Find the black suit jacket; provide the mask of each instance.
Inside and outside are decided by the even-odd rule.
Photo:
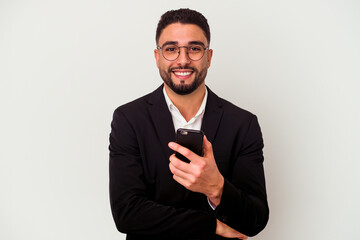
[[[118,230],[127,234],[127,239],[224,239],[215,235],[216,223],[216,218],[240,232],[249,236],[257,235],[267,224],[269,212],[266,195],[262,153],[263,143],[261,132],[256,116],[218,97],[209,88],[207,102],[202,124],[202,129],[212,145],[217,165],[225,180],[221,202],[215,211],[210,208],[205,195],[189,191],[173,179],[169,167],[169,157],[173,152],[168,147],[168,142],[175,140],[175,132],[171,115],[166,104],[162,90],[163,85],[152,93],[119,107],[114,112],[110,137],[110,200],[113,217]]]

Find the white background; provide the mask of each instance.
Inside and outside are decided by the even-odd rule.
[[[261,124],[265,142],[265,162],[268,196],[271,213],[268,225],[255,239],[299,240],[304,239],[358,239],[360,234],[360,153],[359,129],[360,117],[360,2],[355,0],[243,1],[154,1],[76,0],[50,1],[0,0],[0,239],[8,240],[19,239],[37,240],[54,239],[125,239],[125,235],[117,232],[110,212],[108,192],[108,139],[113,110],[118,106],[152,91],[162,83],[157,70],[153,54],[156,25],[162,13],[170,9],[189,7],[202,12],[208,19],[212,34],[211,46],[214,50],[213,61],[206,80],[208,86],[219,95],[256,114]]]

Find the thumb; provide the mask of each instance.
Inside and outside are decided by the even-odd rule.
[[[207,156],[208,154],[212,154],[212,145],[207,139],[205,135],[204,136],[203,140],[204,156]]]

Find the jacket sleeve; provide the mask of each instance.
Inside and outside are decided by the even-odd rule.
[[[225,177],[225,181],[221,201],[215,211],[215,215],[218,219],[231,227],[248,236],[253,236],[259,233],[266,226],[269,216],[269,211],[266,194],[265,181],[263,166],[263,143],[261,131],[256,116],[253,116],[248,128],[243,138],[240,133],[236,142],[238,146],[235,146],[235,157],[233,167],[231,173]]]
[[[110,203],[113,216],[117,229],[121,232],[137,235],[154,236],[166,236],[170,239],[173,236],[182,237],[190,236],[209,239],[215,232],[216,226],[216,219],[208,213],[190,209],[182,208],[177,208],[160,204],[150,199],[149,194],[150,189],[147,185],[142,164],[142,155],[139,149],[138,140],[141,136],[137,136],[136,132],[131,123],[121,109],[117,109],[114,113],[111,126],[110,141],[109,178]]]

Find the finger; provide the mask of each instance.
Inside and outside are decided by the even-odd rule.
[[[212,145],[208,140],[204,134],[203,144],[204,152],[204,156],[209,156],[207,155],[212,154],[213,150],[212,152]]]
[[[240,239],[244,239],[244,240],[248,239],[248,236],[245,235],[235,230],[233,231],[236,231],[238,234],[237,238],[238,237]]]
[[[173,150],[180,153],[181,154],[192,162],[193,161],[198,161],[196,160],[200,157],[198,155],[194,153],[190,150],[189,149],[182,146],[174,142],[169,142],[168,146]]]
[[[189,165],[187,163],[183,163],[181,160],[175,159],[173,159],[169,164],[169,168],[172,174],[175,175],[179,176],[186,179],[190,177],[190,171],[188,170],[188,166],[182,166],[182,163],[183,164]],[[183,167],[184,170],[182,170],[181,166]],[[174,158],[176,158],[175,156]]]
[[[176,158],[176,154],[173,154],[169,157],[169,161],[176,167],[182,170],[183,170],[187,169],[189,164],[188,163],[183,161],[177,157]]]
[[[188,188],[190,185],[188,180],[180,177],[176,175],[173,175],[173,179],[180,184],[186,188]]]

